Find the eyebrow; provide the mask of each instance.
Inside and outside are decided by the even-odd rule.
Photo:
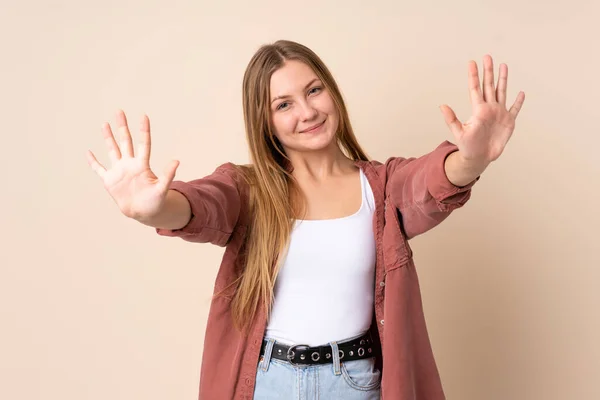
[[[278,96],[274,98],[271,102],[271,104],[277,100],[290,97],[290,95],[285,95],[281,96]],[[319,78],[315,78],[309,82],[305,87],[304,90],[305,90],[309,87],[315,82],[320,80]]]

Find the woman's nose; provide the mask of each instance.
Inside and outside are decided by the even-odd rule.
[[[303,102],[301,108],[301,119],[304,120],[310,120],[315,118],[318,113],[316,109],[309,103],[307,102]]]

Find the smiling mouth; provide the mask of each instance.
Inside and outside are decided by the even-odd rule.
[[[319,124],[312,127],[308,129],[306,129],[302,131],[300,131],[300,133],[304,133],[309,132],[315,130],[319,128],[323,125],[325,121],[324,121],[320,123]]]

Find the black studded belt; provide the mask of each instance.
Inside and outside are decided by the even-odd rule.
[[[306,365],[325,364],[333,362],[333,351],[330,345],[310,347],[305,345],[298,345],[288,346],[274,342],[271,358],[287,361],[294,365]],[[368,331],[365,335],[347,342],[338,344],[339,355],[340,361],[349,361],[374,357],[380,354],[379,347],[374,345],[373,341]],[[263,358],[268,341],[263,341],[261,349],[261,356]]]

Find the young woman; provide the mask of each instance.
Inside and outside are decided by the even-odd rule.
[[[419,399],[445,399],[424,320],[417,274],[408,240],[434,227],[470,198],[471,188],[488,165],[500,156],[512,134],[525,96],[521,91],[511,109],[506,109],[507,65],[501,64],[498,82],[495,88],[492,58],[485,56],[482,90],[476,62],[469,62],[468,77],[473,116],[462,124],[447,105],[440,108],[457,144],[445,142],[421,158],[392,157],[383,163],[370,160],[356,140],[339,87],[321,59],[307,47],[288,40],[262,46],[250,61],[243,79],[243,107],[251,165],[224,164],[209,175],[189,182],[173,181],[178,164],[176,160],[159,177],[150,170],[150,129],[148,117],[142,118],[139,148],[136,155],[124,112],[117,113],[118,145],[108,123],[102,129],[113,167],[105,169],[89,151],[87,159],[124,215],[156,229],[158,234],[227,247],[217,277],[206,330],[199,399]]]

